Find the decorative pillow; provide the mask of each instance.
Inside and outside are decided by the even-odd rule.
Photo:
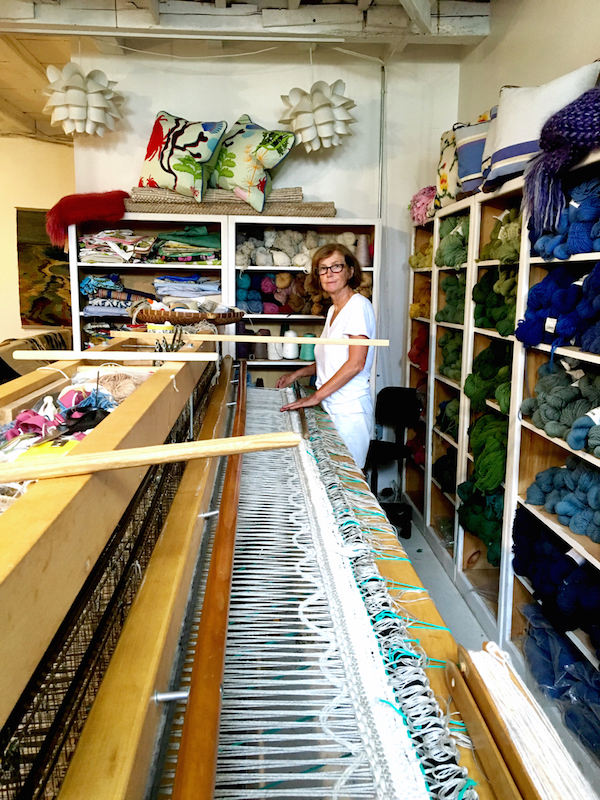
[[[227,125],[226,121],[212,122],[191,122],[161,110],[156,118],[148,144],[139,185],[171,189],[183,195],[192,197],[200,202],[202,198],[219,151],[219,145],[225,133]]]
[[[600,72],[600,62],[593,62],[539,87],[501,88],[496,126],[496,135],[489,174],[485,180],[484,190],[492,190],[508,179],[523,172],[528,161],[538,153],[540,132],[545,122],[560,109],[574,100],[585,91],[594,87]]]
[[[441,137],[440,146],[440,158],[437,170],[436,193],[434,201],[434,207],[438,209],[455,201],[457,192],[458,182],[458,162],[456,150],[456,143],[454,131],[450,130],[443,133]]]
[[[248,115],[242,115],[226,134],[215,166],[210,178],[210,186],[232,190],[239,197],[247,202],[258,212],[262,211],[271,186],[270,176],[267,170],[273,168],[285,158],[295,144],[295,134],[287,131],[275,131],[267,130],[252,122]]]
[[[458,178],[460,186],[462,192],[469,193],[477,191],[482,183],[482,160],[485,144],[490,123],[490,113],[488,112],[479,119],[477,123],[465,124],[458,123],[454,126],[458,163]]]

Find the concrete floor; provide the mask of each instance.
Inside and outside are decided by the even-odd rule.
[[[446,624],[451,630],[456,641],[471,650],[480,650],[483,642],[489,639],[455,586],[434,554],[419,530],[413,525],[413,532],[410,539],[401,541],[413,566],[427,589]]]

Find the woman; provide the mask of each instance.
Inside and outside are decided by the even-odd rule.
[[[280,411],[297,409],[321,404],[331,417],[339,433],[359,468],[364,466],[371,435],[373,409],[369,385],[370,372],[373,361],[373,349],[369,347],[334,345],[316,345],[314,363],[281,377],[276,384],[277,388],[285,388],[299,378],[316,374],[316,393],[283,406]],[[322,338],[373,338],[375,334],[375,315],[371,302],[355,291],[361,283],[362,276],[360,267],[354,255],[344,245],[332,243],[319,248],[313,256],[310,280],[314,289],[324,291],[331,297],[332,305],[328,312]]]

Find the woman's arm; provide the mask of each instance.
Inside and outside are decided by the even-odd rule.
[[[285,388],[291,385],[296,379],[303,377],[308,377],[316,374],[316,363],[312,362],[306,366],[280,377],[276,383],[276,388]]]
[[[349,353],[348,358],[332,377],[310,396],[295,401],[282,407],[280,411],[291,410],[318,405],[323,400],[341,388],[361,372],[365,365],[368,352],[368,346],[363,347],[348,347]],[[360,336],[348,336],[353,339],[368,338],[367,336],[362,335]]]

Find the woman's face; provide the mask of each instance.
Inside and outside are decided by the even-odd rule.
[[[344,288],[348,283],[352,274],[352,268],[347,266],[345,260],[344,255],[338,251],[334,251],[331,255],[320,260],[318,267],[319,272],[327,267],[335,267],[341,265],[344,267],[339,272],[335,272],[330,269],[319,275],[320,282],[322,289],[330,294],[334,294]]]

